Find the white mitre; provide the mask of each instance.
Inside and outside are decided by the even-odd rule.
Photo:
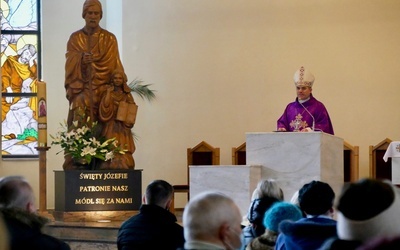
[[[296,87],[303,86],[312,87],[315,79],[314,75],[308,70],[306,70],[303,66],[295,72],[294,77],[294,82],[296,86]]]

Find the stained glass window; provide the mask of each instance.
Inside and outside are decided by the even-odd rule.
[[[38,153],[35,147],[37,147],[38,131],[37,82],[41,77],[40,16],[39,0],[0,0],[1,16],[1,54],[2,84],[2,119],[1,140],[2,158],[38,158]]]

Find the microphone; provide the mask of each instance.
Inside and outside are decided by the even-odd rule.
[[[313,120],[312,127],[312,131],[315,131],[315,118],[314,117],[304,105],[299,101],[300,104],[311,117]]]

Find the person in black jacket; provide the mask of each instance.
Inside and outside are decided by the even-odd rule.
[[[168,211],[172,201],[173,193],[173,187],[167,182],[163,180],[155,180],[147,186],[145,194],[143,198],[143,203],[140,208],[139,214],[133,216],[124,222],[119,229],[117,243],[119,250],[138,249],[152,249],[175,250],[184,246],[184,240],[183,227],[177,223],[177,219],[175,215]]]
[[[284,200],[284,196],[282,190],[278,185],[276,181],[272,179],[263,179],[258,183],[257,187],[253,192],[251,204],[250,204],[246,219],[247,219],[249,224],[245,226],[242,230],[244,241],[242,248],[244,250],[249,243],[255,238],[261,236],[265,232],[265,228],[263,224],[263,220],[265,212],[275,203]]]
[[[68,244],[60,240],[49,235],[43,234],[41,230],[49,220],[36,214],[36,209],[34,203],[34,196],[32,188],[28,182],[22,176],[8,176],[0,179],[0,213],[3,218],[8,231],[10,247],[11,250],[15,249],[50,250],[69,250],[70,248]]]

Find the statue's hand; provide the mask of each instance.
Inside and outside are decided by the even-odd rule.
[[[82,61],[84,64],[88,64],[92,62],[93,61],[92,54],[90,53],[84,53],[82,57]]]
[[[114,91],[114,86],[110,85],[108,85],[107,88],[107,92],[111,93],[112,92]]]

